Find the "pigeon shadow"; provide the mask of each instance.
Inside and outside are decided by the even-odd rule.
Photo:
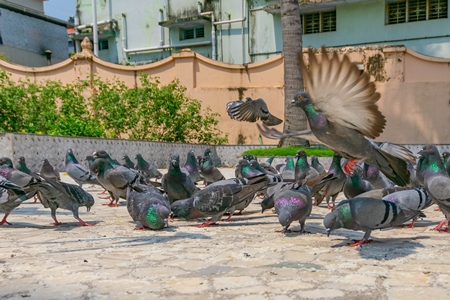
[[[176,232],[175,234],[170,236],[156,235],[144,235],[137,238],[135,237],[122,237],[120,241],[113,243],[115,245],[124,245],[118,247],[129,247],[152,244],[160,244],[169,242],[177,240],[189,239],[200,240],[206,240],[212,238],[204,234],[196,233]],[[147,230],[143,232],[149,232],[153,233],[157,231]],[[170,227],[161,231],[165,232],[169,231]]]
[[[89,227],[87,226],[81,226],[79,222],[78,221],[70,222],[61,222],[64,224],[58,225],[54,225],[50,223],[47,225],[41,225],[25,222],[19,222],[11,221],[12,225],[9,225],[8,228],[15,228],[20,229],[28,228],[45,229],[49,230],[52,229],[55,231],[69,231],[75,228],[82,227]],[[101,221],[88,221],[90,222],[85,222],[94,225],[101,223]]]

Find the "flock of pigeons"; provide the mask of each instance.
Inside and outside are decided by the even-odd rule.
[[[370,241],[371,230],[393,227],[412,220],[411,227],[424,210],[435,202],[446,217],[435,229],[448,232],[450,223],[450,175],[449,152],[440,156],[436,145],[425,145],[416,158],[406,147],[391,143],[379,143],[372,140],[382,134],[386,121],[376,104],[380,97],[368,74],[359,70],[346,56],[341,60],[336,53],[329,56],[323,47],[320,60],[309,48],[307,64],[299,54],[306,91],[302,91],[296,94],[290,106],[300,107],[306,114],[310,130],[280,132],[270,127],[282,123],[280,119],[272,115],[263,99],[234,101],[227,104],[227,112],[232,119],[251,122],[262,121],[258,128],[265,137],[276,139],[298,136],[326,146],[335,152],[331,165],[326,170],[314,156],[309,164],[305,151],[299,150],[295,157],[287,156],[284,165],[272,166],[273,156],[265,162],[258,162],[256,157],[246,156],[236,164],[235,178],[226,179],[213,163],[209,148],[200,156],[196,156],[193,150],[189,151],[185,164],[181,167],[179,154],[170,154],[167,164],[167,172],[163,175],[140,155],[136,155],[136,165],[126,154],[123,158],[124,164],[120,163],[103,150],[97,151],[87,158],[90,167],[86,168],[77,161],[72,150],[68,148],[65,159],[66,172],[78,185],[63,182],[46,159],[39,173],[32,172],[26,167],[24,158],[20,158],[15,166],[8,157],[0,158],[0,211],[6,213],[0,224],[8,223],[6,219],[12,210],[26,200],[36,196],[45,207],[50,209],[55,225],[63,224],[56,220],[56,210],[60,208],[70,210],[82,226],[91,225],[78,218],[79,206],[87,206],[88,212],[94,203],[94,197],[81,187],[85,184],[100,185],[109,193],[109,206],[117,206],[120,199],[125,199],[130,217],[142,225],[139,229],[160,230],[168,226],[168,221],[173,217],[189,220],[208,218],[200,227],[216,224],[227,213],[229,220],[236,211],[242,212],[256,197],[262,197],[261,206],[262,212],[273,207],[284,232],[288,232],[291,223],[298,220],[301,233],[305,232],[305,221],[311,213],[314,204],[319,205],[324,198],[330,210],[323,221],[328,233],[339,228],[365,231],[364,237],[351,245],[358,246]],[[342,191],[347,199],[335,204],[335,200]]]

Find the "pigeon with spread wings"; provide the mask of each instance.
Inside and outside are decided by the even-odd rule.
[[[307,92],[301,91],[296,94],[289,107],[296,106],[302,108],[307,117],[310,129],[301,131],[287,132],[283,133],[263,125],[257,125],[262,135],[269,138],[278,139],[294,136],[299,136],[323,144],[345,158],[361,160],[376,167],[395,183],[402,186],[406,185],[410,180],[410,174],[405,157],[413,157],[412,153],[407,149],[401,146],[390,147],[389,152],[384,150],[370,139],[378,137],[384,129],[386,121],[376,104],[380,97],[376,90],[375,83],[370,81],[369,73],[360,71],[355,63],[351,62],[346,54],[341,61],[335,51],[330,58],[323,47],[320,61],[311,48],[308,52],[309,62],[309,68],[307,68],[302,55],[299,56]]]
[[[273,126],[281,124],[283,121],[270,113],[267,105],[265,101],[261,98],[254,100],[253,101],[250,97],[246,97],[246,101],[238,100],[227,103],[227,111],[230,118],[240,121],[255,122],[260,119],[262,122],[268,126]]]

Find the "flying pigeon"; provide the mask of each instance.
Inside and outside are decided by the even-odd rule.
[[[228,101],[226,110],[231,119],[234,119],[240,121],[255,122],[258,120],[260,120],[268,126],[273,126],[281,124],[283,121],[270,113],[267,106],[266,102],[261,98],[254,100],[247,96],[245,101],[240,100],[229,102]]]
[[[100,185],[95,175],[92,175],[89,170],[79,163],[74,154],[70,148],[66,151],[65,162],[65,168],[69,177],[71,177],[81,188],[83,184]]]
[[[327,230],[328,236],[334,230],[341,228],[364,231],[365,233],[361,240],[357,240],[350,246],[360,246],[364,243],[372,242],[369,238],[373,230],[398,226],[419,215],[421,211],[407,209],[393,202],[374,198],[365,198],[360,197],[342,201],[329,213],[324,217],[323,224]]]
[[[269,138],[278,139],[293,136],[300,136],[313,142],[321,144],[333,150],[344,158],[362,160],[371,165],[375,166],[396,184],[403,186],[410,182],[410,174],[407,168],[407,163],[404,158],[413,156],[409,150],[399,145],[391,144],[387,147],[382,145],[380,146],[371,140],[379,136],[383,131],[386,121],[376,104],[380,97],[376,90],[375,83],[370,81],[369,73],[360,71],[355,63],[351,62],[346,54],[341,61],[335,51],[330,59],[324,47],[322,50],[322,58],[319,62],[311,48],[308,52],[309,60],[309,68],[307,68],[301,53],[299,55],[307,92],[301,91],[296,94],[289,107],[301,107],[307,116],[310,129],[301,131],[282,133],[272,128],[257,124],[261,134]]]
[[[425,145],[418,153],[421,156],[418,163],[417,172],[423,176],[425,187],[432,199],[438,206],[446,218],[436,226],[434,230],[443,231],[449,231],[450,221],[450,178],[444,166],[438,150],[436,146],[431,144]]]

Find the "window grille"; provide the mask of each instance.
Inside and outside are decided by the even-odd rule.
[[[447,0],[386,0],[386,14],[387,24],[397,24],[401,23],[422,21],[435,19],[448,18],[448,4]]]
[[[327,32],[336,31],[336,11],[335,10],[331,11],[319,12],[304,14],[301,15],[302,21],[303,30],[303,34],[310,34],[314,33]]]

